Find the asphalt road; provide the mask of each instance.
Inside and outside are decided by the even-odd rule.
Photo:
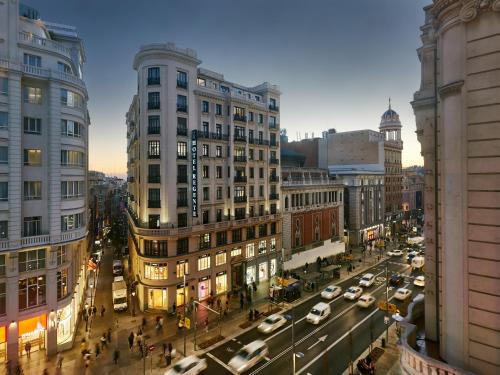
[[[342,295],[329,302],[332,310],[331,317],[316,327],[304,320],[311,307],[322,300],[318,293],[314,297],[302,303],[294,308],[295,324],[294,330],[295,342],[295,353],[302,353],[296,360],[296,374],[341,374],[348,366],[350,361],[355,359],[385,330],[384,317],[384,312],[377,309],[376,303],[369,308],[365,309],[359,308],[354,301],[345,301]],[[292,335],[291,322],[279,330],[267,335],[260,333],[254,328],[215,348],[205,355],[208,365],[206,373],[211,374],[231,373],[230,368],[226,365],[241,347],[257,339],[265,340],[269,348],[269,355],[262,361],[249,370],[246,374],[292,374]],[[375,296],[376,300],[385,300],[385,264],[381,263],[365,271],[376,275],[376,281],[370,288],[364,288],[364,292],[370,293]],[[406,275],[410,276],[409,266],[402,263],[395,263],[405,258],[393,259],[389,265],[389,273],[406,271]],[[357,285],[361,275],[336,284],[341,286],[343,290],[351,286]],[[390,288],[389,295],[391,302],[399,306],[404,304],[392,298],[396,288]],[[414,290],[413,279],[406,278],[404,283],[409,289]],[[409,303],[410,297],[405,303]]]

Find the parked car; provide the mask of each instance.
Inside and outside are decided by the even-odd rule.
[[[399,288],[394,295],[394,298],[403,301],[410,297],[412,293],[411,290],[404,288]]]
[[[263,333],[270,333],[274,331],[284,325],[287,321],[284,316],[283,316],[279,314],[273,314],[265,319],[258,327],[258,330]]]
[[[424,287],[425,285],[425,276],[421,275],[419,276],[417,276],[414,281],[414,285],[420,287]]]
[[[397,273],[393,273],[395,274],[392,274],[390,279],[389,281],[390,285],[396,286],[402,284],[404,280],[404,279],[403,275]]]
[[[357,305],[363,308],[367,308],[374,304],[375,303],[375,299],[372,295],[368,294],[363,294],[358,300]]]
[[[205,358],[201,359],[194,355],[185,358],[176,363],[172,368],[164,373],[164,375],[181,375],[179,374],[188,375],[192,375],[199,374],[207,368],[207,363]]]
[[[403,251],[399,249],[395,249],[388,251],[387,254],[392,257],[398,257],[403,255]]]
[[[342,288],[338,286],[332,285],[331,285],[327,287],[321,292],[321,297],[330,300],[340,295],[342,291]]]
[[[113,264],[112,268],[113,272],[113,275],[122,275],[123,273],[123,265],[121,260],[113,260]]]
[[[267,346],[265,342],[261,340],[256,340],[246,345],[238,351],[234,357],[229,361],[228,366],[232,368],[235,372],[240,373],[246,371],[255,365],[263,359],[267,355],[269,351]]]
[[[354,300],[360,297],[363,291],[363,290],[361,287],[357,286],[353,286],[349,288],[348,288],[344,294],[344,297],[345,299]]]
[[[374,275],[370,273],[365,273],[361,278],[359,282],[359,285],[363,287],[369,287],[373,284],[375,280],[375,276]]]
[[[316,325],[320,323],[324,320],[328,318],[331,313],[331,309],[329,303],[319,302],[311,309],[309,313],[306,317],[306,319],[309,323],[316,324]]]

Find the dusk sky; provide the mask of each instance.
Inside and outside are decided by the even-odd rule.
[[[126,175],[126,136],[125,115],[136,89],[136,75],[132,67],[133,57],[141,45],[156,42],[175,42],[179,47],[195,49],[202,62],[201,67],[223,73],[227,80],[249,86],[266,81],[279,85],[282,92],[280,107],[280,126],[287,129],[290,140],[295,140],[299,131],[303,138],[306,131],[320,137],[322,131],[332,127],[340,131],[363,129],[377,130],[382,113],[386,110],[391,96],[392,108],[398,112],[403,126],[403,166],[422,164],[419,144],[416,139],[414,117],[410,102],[420,83],[420,65],[415,50],[420,46],[419,29],[424,20],[423,8],[431,0],[307,0],[254,0],[250,1],[228,0],[84,0],[26,0],[22,2],[39,9],[43,20],[76,26],[86,48],[85,79],[89,94],[89,110],[91,118],[90,143],[90,168],[121,176]]]

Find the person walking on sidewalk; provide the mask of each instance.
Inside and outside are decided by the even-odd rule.
[[[115,365],[119,364],[118,363],[119,357],[120,357],[120,353],[118,349],[119,348],[115,348],[114,352],[113,353],[113,360]]]
[[[92,308],[92,315],[95,317],[97,314],[97,307],[94,305]]]
[[[106,333],[103,333],[103,334],[100,339],[101,344],[102,346],[102,350],[104,350],[107,346]]]
[[[243,294],[241,292],[240,297],[240,310],[243,310],[244,304]]]
[[[102,305],[101,304],[100,315],[102,317],[104,317],[105,310],[106,310],[104,306]]]
[[[31,344],[32,343],[28,341],[25,345],[25,349],[26,353],[28,359],[30,359]]]
[[[107,335],[107,342],[110,343],[111,343],[112,336],[112,332],[111,328],[108,328]]]
[[[133,332],[132,331],[128,337],[129,350],[132,351],[133,346],[134,342],[135,336]]]
[[[58,352],[57,354],[56,361],[56,367],[60,369],[62,368],[62,363],[64,358],[61,353],[62,352]]]
[[[101,351],[99,343],[96,343],[95,346],[95,354],[96,360],[100,354]]]

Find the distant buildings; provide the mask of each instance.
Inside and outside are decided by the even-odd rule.
[[[82,42],[73,26],[44,22],[36,10],[14,1],[2,1],[0,5],[0,252],[0,361],[16,362],[19,356],[27,355],[23,349],[27,342],[31,343],[31,351],[41,350],[50,355],[71,346],[75,337],[76,326],[84,297],[87,268],[87,175],[89,115],[87,111],[87,90],[81,74],[86,55]]]
[[[439,356],[447,363],[432,362],[425,356],[409,350],[404,351],[401,360],[405,372],[413,372],[417,367],[422,372],[445,373],[452,366],[458,366],[479,374],[500,374],[500,230],[499,226],[500,212],[500,7],[499,1],[478,1],[438,0],[425,8],[425,23],[421,28],[422,46],[417,50],[422,66],[421,84],[412,103],[416,118],[417,134],[422,147],[425,175],[425,242],[426,246],[425,315],[425,338],[438,342]]]
[[[244,284],[269,280],[278,272],[281,244],[279,109],[280,92],[277,86],[265,83],[251,88],[227,81],[222,74],[199,68],[200,61],[193,50],[179,48],[170,43],[145,45],[135,56],[134,67],[138,74],[138,90],[127,113],[129,221],[129,246],[133,276],[137,282],[137,295],[141,310],[156,309],[166,310],[187,303],[194,298],[201,300],[233,290],[239,290]]]
[[[423,216],[424,204],[424,179],[423,168],[417,167],[411,167],[403,169],[403,190],[402,199],[403,221],[403,225],[410,227],[419,226],[422,224],[421,220]]]

